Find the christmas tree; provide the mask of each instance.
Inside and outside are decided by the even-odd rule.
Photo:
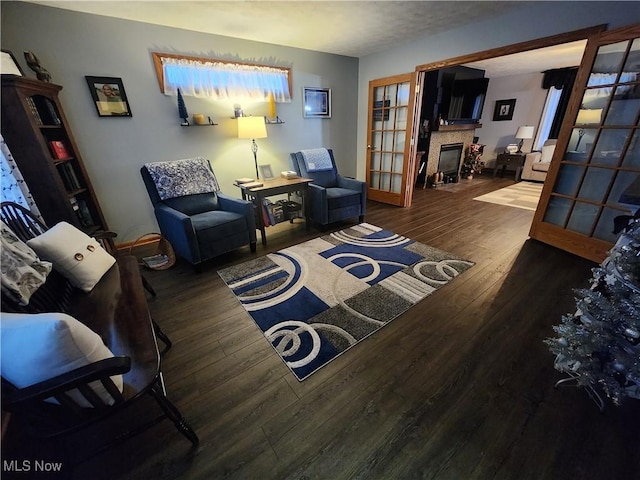
[[[180,124],[184,126],[189,126],[188,115],[189,117],[181,92],[179,88],[177,91],[177,97],[179,117],[183,119],[183,122]]]
[[[555,367],[558,371],[568,374],[569,378],[559,382],[570,380],[585,388],[602,409],[604,405],[597,391],[601,391],[618,406],[626,397],[640,399],[640,220],[637,213],[635,217],[624,217],[628,224],[624,227],[618,240],[603,263],[592,270],[591,288],[575,290],[577,309],[575,313],[563,316],[561,325],[553,327],[559,338],[544,340],[556,356]]]

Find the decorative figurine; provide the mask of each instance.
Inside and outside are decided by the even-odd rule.
[[[24,51],[24,56],[26,60],[28,67],[36,73],[37,79],[43,81],[47,82],[51,82],[51,76],[49,72],[45,68],[41,66],[39,61],[33,52],[29,51]]]

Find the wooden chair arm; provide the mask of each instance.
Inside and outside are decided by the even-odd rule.
[[[13,391],[3,388],[2,401],[3,409],[10,411],[27,403],[38,402],[64,393],[94,381],[107,380],[111,376],[126,373],[131,369],[131,361],[129,357],[123,356],[116,356],[92,363],[38,383]]]

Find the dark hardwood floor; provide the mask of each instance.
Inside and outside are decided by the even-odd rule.
[[[477,262],[473,268],[301,383],[296,380],[216,273],[218,269],[321,235],[317,229],[306,230],[302,224],[286,224],[268,229],[268,245],[251,254],[248,247],[205,265],[200,274],[181,262],[168,271],[144,273],[159,295],[149,302],[155,319],[175,343],[162,362],[168,394],[189,420],[202,441],[196,452],[167,420],[76,468],[74,479],[358,479],[553,479],[640,479],[640,402],[630,399],[619,408],[609,404],[601,414],[584,391],[569,387],[553,389],[561,375],[553,369],[553,356],[541,341],[555,335],[552,329],[574,306],[572,288],[587,287],[593,263],[527,238],[534,212],[476,201],[473,197],[513,183],[512,179],[490,178],[490,174],[472,180],[468,188],[459,192],[417,189],[412,208],[404,209],[370,202],[365,221]],[[25,451],[37,457],[38,443],[24,445]]]

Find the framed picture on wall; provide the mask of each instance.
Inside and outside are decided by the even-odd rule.
[[[304,118],[331,118],[331,88],[303,87],[303,114]]]
[[[85,76],[96,109],[100,117],[131,117],[132,115],[123,84],[122,79],[115,77],[107,77]]]
[[[494,114],[493,121],[497,121],[512,120],[516,101],[516,99],[509,99],[507,100],[497,100],[495,104]]]

